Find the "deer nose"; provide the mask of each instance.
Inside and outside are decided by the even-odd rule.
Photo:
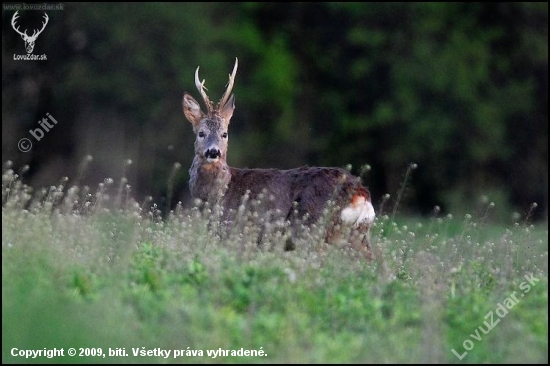
[[[216,159],[220,157],[221,156],[221,152],[220,150],[215,148],[210,148],[212,149],[208,149],[205,153],[205,157],[211,159]]]

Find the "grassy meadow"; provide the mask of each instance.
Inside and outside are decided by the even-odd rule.
[[[346,246],[325,245],[320,238],[320,228],[314,228],[294,251],[284,252],[284,237],[278,233],[268,237],[263,247],[256,246],[257,228],[243,223],[221,242],[209,222],[210,212],[179,208],[165,217],[152,202],[134,202],[126,182],[105,181],[97,189],[68,185],[66,180],[54,187],[33,193],[7,165],[2,176],[2,363],[324,363],[548,363],[548,224],[531,224],[528,212],[518,216],[507,225],[498,225],[491,221],[492,202],[463,216],[433,214],[429,219],[394,216],[394,206],[375,202],[378,215],[370,237],[376,256],[371,263]],[[26,350],[43,351],[41,356],[26,359]],[[51,358],[43,354],[55,348],[64,352]],[[71,347],[77,351],[75,356],[67,355]],[[144,355],[133,356],[135,351],[144,351]]]

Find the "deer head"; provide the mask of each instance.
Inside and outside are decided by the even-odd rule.
[[[193,129],[196,135],[195,150],[196,157],[203,163],[216,163],[221,160],[225,163],[228,143],[228,128],[235,106],[232,91],[235,77],[238,65],[238,59],[236,59],[234,67],[225,91],[215,108],[206,93],[205,81],[200,82],[198,72],[200,67],[197,67],[195,74],[195,84],[202,97],[207,109],[205,114],[201,109],[200,105],[192,96],[187,93],[184,94],[182,104],[184,115],[193,124]]]
[[[49,20],[49,18],[45,12],[44,19],[45,17],[45,22],[42,22],[43,26],[39,31],[35,29],[31,37],[26,34],[27,29],[23,32],[19,31],[19,26],[16,27],[15,23],[18,16],[18,11],[16,11],[12,18],[11,24],[14,30],[19,34],[20,34],[25,43],[25,47],[28,54],[32,53],[35,45],[35,42],[37,38],[45,28]]]

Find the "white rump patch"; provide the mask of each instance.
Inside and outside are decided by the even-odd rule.
[[[341,214],[341,218],[343,222],[357,226],[360,224],[365,223],[369,224],[373,222],[375,218],[375,212],[371,202],[365,200],[365,197],[360,196],[356,196],[351,204],[342,210]]]

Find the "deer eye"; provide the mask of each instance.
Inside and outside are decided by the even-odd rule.
[[[223,133],[222,136],[222,138],[227,138],[228,137],[228,133]]]
[[[202,131],[201,130],[198,134],[198,137],[203,138],[205,137],[205,133]]]

